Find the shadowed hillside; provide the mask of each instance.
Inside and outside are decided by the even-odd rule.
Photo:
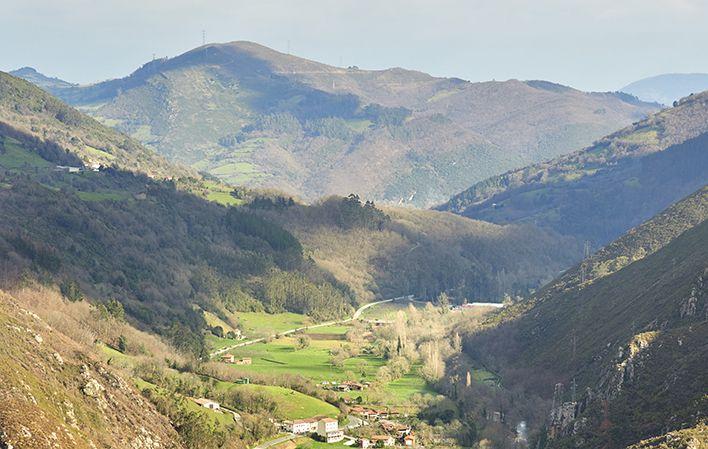
[[[592,146],[572,154],[490,178],[455,196],[439,209],[452,211],[469,217],[497,223],[533,223],[582,240],[589,240],[594,248],[602,246],[676,201],[708,183],[708,92],[683,99],[676,107],[662,111],[641,122],[600,140]]]
[[[708,201],[708,193],[702,189],[624,236],[532,297],[501,313],[502,325],[469,336],[465,345],[466,354],[501,374],[505,386],[547,398],[550,414],[541,432],[543,440],[550,439],[548,447],[621,448],[673,430],[705,425],[705,392],[708,387],[705,377],[696,374],[704,370],[708,349],[708,309],[705,280],[708,273],[708,224],[705,220]]]

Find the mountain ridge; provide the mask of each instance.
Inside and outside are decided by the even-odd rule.
[[[578,238],[591,240],[596,248],[610,242],[628,229],[639,224],[675,201],[708,183],[706,172],[708,165],[705,148],[708,135],[708,92],[686,97],[675,106],[657,113],[648,118],[598,140],[595,144],[573,153],[487,179],[454,196],[438,208],[471,217],[499,223],[532,222]]]
[[[623,87],[619,90],[634,95],[646,101],[651,101],[660,103],[666,105],[670,105],[675,101],[687,96],[692,93],[696,93],[708,90],[708,74],[702,73],[667,73],[638,80]]]
[[[310,201],[332,194],[347,195],[353,192],[372,199],[393,204],[432,205],[469,185],[470,180],[478,179],[565,152],[642,117],[658,107],[618,93],[586,93],[545,82],[519,81],[472,83],[454,78],[439,78],[406,69],[363,70],[355,67],[340,68],[281,53],[253,43],[240,41],[224,44],[208,44],[177,56],[148,62],[129,76],[92,85],[52,90],[55,94],[107,124],[121,130],[173,159],[212,174],[231,184],[286,190]]]

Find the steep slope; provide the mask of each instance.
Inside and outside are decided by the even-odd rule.
[[[696,73],[691,74],[664,74],[639,80],[631,83],[619,90],[633,95],[644,101],[655,102],[666,105],[670,105],[674,102],[693,93],[697,93],[708,90],[708,74]]]
[[[183,162],[234,184],[282,189],[299,195],[308,201],[331,194],[357,193],[367,198],[426,206],[443,200],[473,181],[567,152],[657,110],[657,105],[643,103],[625,94],[587,93],[543,81],[470,83],[457,79],[436,78],[423,73],[399,69],[375,71],[334,67],[283,54],[253,43],[235,42],[226,44],[209,44],[173,58],[149,62],[128,77],[87,86],[50,89],[57,95],[100,120],[152,146],[171,159]]]
[[[705,280],[708,275],[708,190],[703,189],[616,241],[588,261],[586,265],[611,267],[608,272],[588,270],[591,275],[582,283],[576,282],[583,269],[581,265],[522,304],[502,313],[505,318],[501,325],[467,338],[465,352],[499,371],[507,388],[517,388],[549,398],[554,392],[547,429],[550,447],[621,448],[674,430],[705,425],[707,379],[702,374],[708,354],[708,293]]]
[[[113,166],[123,169],[141,172],[153,177],[167,178],[193,175],[192,171],[169,163],[163,158],[143,147],[137,142],[109,128],[103,126],[28,82],[0,71],[0,125],[8,124],[13,128],[35,138],[39,141],[51,141],[79,157],[75,164]]]
[[[100,361],[88,349],[49,325],[35,313],[23,307],[10,295],[0,290],[0,380],[0,447],[21,449],[66,448],[92,448],[101,447],[143,449],[163,449],[184,447],[169,422],[120,375]]]
[[[600,140],[592,146],[575,153],[488,179],[455,196],[439,209],[452,211],[470,217],[498,223],[533,223],[582,240],[589,239],[594,247],[602,246],[674,202],[708,183],[708,92],[683,99],[676,107],[662,111],[645,120]]]

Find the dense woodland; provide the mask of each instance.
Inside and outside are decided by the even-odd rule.
[[[201,332],[205,325],[200,311],[191,307],[194,303],[206,310],[216,310],[219,303],[233,308],[248,307],[252,303],[261,303],[271,312],[288,310],[311,314],[318,319],[342,317],[348,312],[354,299],[346,287],[302,257],[302,250],[296,238],[279,226],[247,211],[230,210],[176,189],[172,182],[157,182],[144,176],[112,169],[74,174],[58,172],[46,167],[31,167],[25,171],[3,170],[0,197],[3,213],[0,229],[0,251],[6,285],[32,273],[48,281],[71,282],[90,297],[120,300],[130,318],[172,337],[177,345],[198,354],[203,350]],[[34,151],[32,138],[21,143]],[[105,200],[100,195],[106,192],[114,194]]]

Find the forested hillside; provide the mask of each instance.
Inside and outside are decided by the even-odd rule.
[[[345,195],[354,192],[370,199],[426,206],[438,203],[473,183],[498,173],[563,154],[656,111],[658,105],[641,102],[626,94],[585,92],[543,81],[516,81],[473,83],[453,78],[439,78],[406,69],[368,70],[335,67],[284,54],[247,41],[223,44],[208,44],[175,57],[150,61],[129,76],[86,86],[46,86],[50,91],[108,125],[134,137],[173,160],[180,161],[232,184],[274,188],[295,194],[308,201],[332,194]]]
[[[11,125],[16,131],[25,133],[43,142],[51,142],[79,157],[75,164],[114,166],[122,169],[144,173],[150,176],[165,178],[188,176],[194,172],[169,162],[125,135],[103,126],[94,120],[72,108],[28,82],[0,71],[0,122]]]
[[[673,108],[665,110],[627,128],[601,139],[592,146],[575,153],[488,179],[455,196],[439,209],[452,211],[469,217],[497,223],[533,223],[582,240],[589,240],[593,248],[598,248],[610,242],[632,227],[639,224],[676,201],[708,183],[708,92],[685,98]]]
[[[473,360],[498,372],[506,388],[547,399],[534,413],[547,413],[544,428],[538,428],[541,441],[549,447],[621,448],[674,430],[705,425],[705,392],[708,387],[703,371],[708,353],[708,306],[705,280],[708,275],[708,223],[705,219],[708,208],[708,192],[703,189],[621,238],[529,299],[502,313],[502,324],[469,336],[465,341],[465,351]],[[467,407],[474,409],[475,398],[466,395]],[[507,413],[515,417],[513,405]],[[463,362],[457,369],[466,369]]]
[[[0,104],[17,104],[15,108],[0,121],[0,203],[4,215],[0,227],[0,261],[4,285],[11,286],[28,276],[60,284],[70,300],[86,296],[101,301],[108,308],[121,306],[133,322],[166,336],[182,350],[203,354],[204,309],[218,315],[226,311],[298,312],[319,320],[349,316],[353,305],[389,295],[416,294],[430,298],[445,290],[458,298],[499,300],[505,295],[521,294],[549,279],[578,256],[577,244],[558,245],[559,236],[527,227],[489,225],[455,217],[447,213],[382,210],[355,197],[332,199],[316,206],[303,206],[281,196],[266,196],[240,188],[215,199],[245,207],[224,207],[206,200],[219,185],[198,177],[172,177],[169,164],[159,165],[159,159],[137,143],[115,149],[116,165],[92,169],[84,166],[85,149],[71,133],[99,145],[105,135],[113,141],[130,140],[88,118],[28,84],[4,74],[6,89],[0,97]],[[147,177],[148,170],[126,171],[128,167],[143,160],[157,163],[165,180]],[[63,122],[56,115],[74,116],[76,125]]]
[[[333,197],[310,206],[296,205],[272,207],[270,202],[255,201],[248,207],[279,223],[293,233],[302,242],[306,252],[320,266],[332,273],[338,280],[351,286],[360,298],[388,297],[413,294],[423,298],[433,298],[445,291],[457,302],[479,300],[501,301],[505,296],[522,295],[542,285],[575,261],[582,249],[569,239],[526,225],[501,226],[463,218],[448,213],[398,208],[378,208],[369,202],[362,202],[356,195],[345,198]]]

